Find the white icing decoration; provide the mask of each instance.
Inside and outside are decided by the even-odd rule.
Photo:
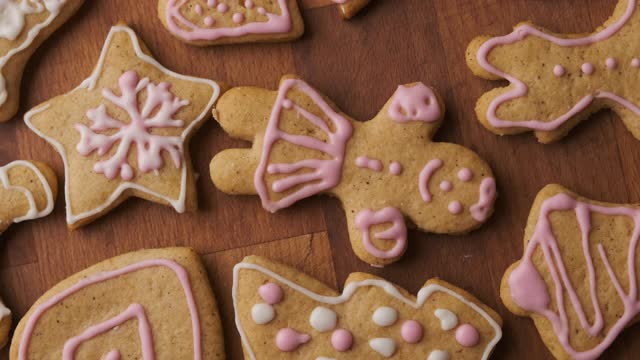
[[[25,39],[21,44],[7,52],[4,56],[0,57],[0,106],[5,103],[8,95],[4,76],[2,74],[2,70],[12,57],[26,49],[31,45],[42,29],[50,25],[58,15],[66,0],[40,0],[41,2],[29,0],[22,0],[18,3],[10,0],[0,0],[0,37],[9,40],[15,40],[24,28],[24,15],[34,13],[41,13],[46,8],[50,15],[41,23],[37,24],[30,29]]]
[[[256,324],[260,325],[264,325],[272,321],[275,317],[275,309],[271,305],[263,303],[255,304],[252,308],[251,315],[252,313],[252,318]]]
[[[0,321],[4,319],[6,317],[10,315],[11,315],[11,311],[6,307],[2,301],[0,301]]]
[[[188,164],[184,161],[181,167],[181,189],[178,199],[173,199],[138,184],[124,181],[115,189],[107,201],[94,209],[78,214],[73,214],[69,196],[70,192],[69,185],[69,163],[63,145],[56,140],[45,135],[31,124],[31,119],[38,114],[48,109],[51,105],[47,104],[29,111],[25,116],[25,122],[30,129],[53,145],[60,154],[63,160],[65,169],[65,187],[66,213],[67,223],[72,225],[83,219],[91,217],[109,208],[120,196],[126,189],[134,189],[163,200],[170,204],[178,212],[182,214],[185,210],[187,171]],[[141,60],[170,76],[184,80],[209,85],[214,91],[209,103],[199,117],[188,126],[180,136],[184,141],[192,129],[205,119],[209,115],[209,111],[219,96],[220,88],[216,82],[205,79],[182,75],[167,69],[151,57],[143,52],[136,34],[127,26],[113,26],[110,31],[103,48],[97,65],[91,76],[85,80],[69,94],[83,89],[90,90],[94,89],[102,71],[110,44],[115,34],[119,32],[125,32],[129,37],[137,57]]]
[[[430,284],[421,289],[418,293],[416,302],[407,298],[392,284],[386,281],[378,279],[370,279],[357,282],[352,282],[346,285],[343,291],[342,295],[336,297],[317,294],[281,276],[270,270],[255,264],[245,263],[239,263],[234,268],[234,273],[232,293],[232,297],[235,313],[235,322],[246,352],[250,360],[256,360],[255,354],[249,342],[240,320],[237,297],[238,297],[239,275],[240,270],[252,270],[257,271],[316,301],[324,304],[335,305],[341,304],[347,302],[355,293],[361,287],[378,287],[382,289],[389,295],[395,298],[399,301],[415,309],[421,308],[432,295],[437,292],[443,292],[463,303],[476,312],[487,321],[494,331],[495,335],[488,343],[481,358],[483,360],[487,359],[496,345],[502,337],[502,330],[499,324],[485,311],[479,306],[473,302],[468,300],[462,295],[446,287],[436,284]]]
[[[449,360],[450,356],[449,352],[442,350],[433,350],[429,355],[427,359],[428,360]]]
[[[440,320],[441,328],[444,331],[448,331],[454,329],[458,324],[458,319],[456,315],[452,312],[448,310],[444,309],[437,309],[434,313],[436,317]]]
[[[23,216],[12,220],[15,224],[23,221],[37,219],[49,215],[53,210],[54,204],[53,193],[44,175],[33,163],[18,160],[20,161],[15,161],[0,168],[0,182],[5,189],[21,192],[26,198],[29,204],[29,211]],[[15,167],[27,167],[35,173],[43,188],[46,194],[47,200],[47,206],[42,211],[38,211],[34,196],[29,189],[19,186],[11,185],[8,176],[8,171]]]
[[[335,329],[337,325],[337,314],[333,311],[324,307],[317,307],[312,311],[309,322],[311,326],[317,331],[322,333],[330,331]]]
[[[372,317],[373,322],[377,325],[383,327],[387,327],[392,325],[396,323],[398,318],[398,312],[394,309],[390,307],[380,307],[375,310]]]
[[[375,351],[381,355],[387,358],[393,356],[396,350],[396,344],[394,340],[390,338],[375,338],[370,340],[369,341],[369,346]]]

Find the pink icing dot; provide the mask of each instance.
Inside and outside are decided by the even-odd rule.
[[[460,170],[457,175],[459,180],[463,181],[464,182],[468,182],[472,180],[474,175],[471,169],[467,168],[464,168]]]
[[[194,10],[196,14],[201,16],[203,14],[203,10],[201,5],[200,4],[196,4],[194,8]]]
[[[456,341],[461,345],[465,347],[473,347],[477,345],[480,339],[480,335],[477,329],[473,326],[469,324],[464,324],[459,326],[455,334]]]
[[[243,22],[245,18],[243,14],[241,13],[234,13],[232,20],[235,22],[233,23],[239,24]]]
[[[445,180],[440,183],[440,189],[444,192],[448,192],[452,190],[453,188],[453,184],[449,181]]]
[[[258,7],[257,10],[258,13],[264,15],[266,14],[266,9],[262,7]]]
[[[217,11],[220,13],[226,13],[229,9],[228,5],[224,4],[225,3],[221,3],[217,5]]]
[[[633,58],[631,62],[631,66],[636,68],[640,68],[640,59],[636,58]]]
[[[593,64],[589,63],[584,63],[581,67],[582,72],[587,75],[590,75],[594,73],[595,72],[595,68]]]
[[[244,6],[249,9],[253,8],[254,4],[252,0],[247,0],[244,2]]]
[[[391,174],[397,176],[401,174],[403,170],[403,169],[402,165],[398,162],[395,161],[391,163],[389,167],[389,170]]]
[[[260,287],[258,291],[260,296],[267,304],[274,305],[283,301],[284,295],[282,288],[278,285],[270,282],[265,284]]]
[[[449,203],[448,208],[448,209],[451,214],[457,215],[461,213],[463,209],[463,208],[462,204],[458,201],[453,201]]]
[[[566,72],[565,68],[561,65],[555,65],[553,72],[556,77],[560,77],[564,76]]]
[[[617,68],[618,64],[617,60],[613,58],[608,58],[605,60],[605,64],[606,66],[609,70],[613,70]]]
[[[276,336],[276,344],[279,350],[286,352],[290,352],[295,351],[299,347],[304,344],[305,344],[311,340],[311,338],[309,335],[300,333],[290,328],[284,328],[279,330]]]
[[[331,339],[331,343],[335,350],[339,352],[344,352],[348,350],[352,347],[353,342],[353,338],[352,333],[344,329],[336,329],[332,334]]]
[[[414,320],[409,320],[404,322],[401,328],[401,335],[404,341],[408,343],[413,344],[417,343],[421,341],[423,337],[423,329],[422,325],[418,322]]]
[[[215,21],[212,17],[208,16],[203,19],[205,25],[210,27],[210,26],[214,25]]]
[[[208,0],[207,2],[207,6],[210,8],[212,8],[216,6],[217,4],[217,0]]]

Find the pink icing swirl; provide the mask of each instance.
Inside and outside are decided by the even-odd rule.
[[[397,257],[402,255],[406,249],[407,245],[407,230],[403,215],[398,209],[392,207],[388,207],[376,212],[366,209],[360,212],[356,215],[355,224],[357,228],[361,231],[363,237],[362,241],[366,251],[375,257],[383,259],[388,259]],[[396,240],[395,247],[385,251],[378,249],[372,242],[370,236],[370,230],[372,226],[377,225],[385,224],[390,222],[392,225],[389,229],[375,234],[378,239],[391,240]]]
[[[404,86],[399,86],[391,101],[388,112],[391,119],[396,122],[400,123],[404,123],[412,121],[434,122],[440,119],[442,115],[439,103],[433,90],[422,83],[410,87]]]

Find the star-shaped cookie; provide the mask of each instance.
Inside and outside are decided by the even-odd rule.
[[[111,29],[94,72],[73,91],[45,102],[25,115],[25,122],[32,130],[52,144],[63,158],[65,170],[65,192],[67,221],[70,228],[77,228],[92,221],[108,212],[129,197],[134,196],[171,206],[180,213],[197,209],[195,182],[188,152],[189,139],[206,118],[220,93],[220,86],[214,81],[181,75],[166,69],[150,56],[148,50],[131,29],[123,25],[117,25]]]

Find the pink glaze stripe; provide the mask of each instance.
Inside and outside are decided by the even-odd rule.
[[[509,35],[493,38],[484,43],[479,49],[477,55],[478,64],[489,73],[508,80],[514,88],[493,100],[487,109],[487,118],[490,124],[496,128],[516,127],[525,128],[541,131],[551,131],[558,128],[574,116],[587,108],[595,99],[602,98],[617,102],[640,117],[640,108],[615,94],[600,90],[584,97],[571,109],[563,115],[551,121],[531,120],[506,120],[498,118],[497,111],[500,106],[505,103],[527,95],[529,88],[524,82],[492,65],[488,59],[490,53],[495,47],[512,44],[530,35],[536,36],[563,47],[577,47],[589,45],[611,38],[624,27],[634,14],[636,6],[636,0],[629,0],[627,8],[622,17],[616,22],[602,31],[591,36],[580,38],[560,38],[546,33],[530,25],[523,25],[517,28]]]
[[[559,194],[543,202],[537,225],[520,264],[514,269],[508,280],[512,299],[523,309],[546,317],[551,323],[560,343],[569,355],[577,360],[589,360],[598,358],[612,343],[624,328],[629,325],[640,312],[636,271],[636,251],[640,234],[640,210],[627,207],[607,207],[580,202],[566,194]],[[593,257],[590,250],[589,235],[591,228],[591,221],[590,217],[592,212],[613,216],[626,216],[634,220],[635,226],[629,245],[627,261],[629,284],[629,293],[625,293],[610,264],[602,244],[598,244],[598,251],[612,283],[624,306],[624,312],[615,324],[609,327],[600,344],[590,350],[578,351],[573,348],[570,342],[570,326],[564,297],[566,293],[582,328],[592,337],[600,336],[605,329],[604,319],[597,295],[595,267]],[[594,311],[593,324],[589,324],[587,317],[576,291],[572,284],[564,264],[559,246],[552,231],[549,215],[553,212],[575,210],[582,237],[583,256],[587,266],[587,279],[590,289],[590,296]],[[550,308],[551,295],[544,281],[533,263],[532,258],[537,247],[542,249],[546,265],[555,285],[557,313]]]
[[[312,196],[335,187],[341,179],[347,142],[351,137],[353,130],[351,123],[341,115],[334,111],[318,93],[302,80],[294,79],[283,80],[265,133],[260,164],[257,168],[254,179],[254,185],[261,198],[263,207],[269,211],[274,212],[287,207],[302,199]],[[291,107],[306,120],[326,133],[328,141],[324,142],[313,137],[286,133],[278,128],[287,95],[294,88],[302,92],[310,98],[332,122],[335,131],[331,132],[324,120],[295,104]],[[274,144],[280,140],[325,153],[331,159],[305,159],[293,164],[269,164],[269,158]],[[289,176],[275,181],[272,185],[272,190],[277,193],[281,193],[303,184],[301,188],[276,201],[271,200],[265,177],[266,173],[271,174],[288,174]],[[314,171],[300,174],[294,174],[303,169],[310,169]]]
[[[444,162],[440,159],[433,159],[427,163],[419,175],[419,189],[422,198],[424,202],[428,203],[432,201],[432,196],[428,188],[430,180],[434,173],[444,165]]]
[[[53,296],[46,301],[36,307],[26,323],[21,338],[18,353],[18,360],[27,360],[30,341],[38,321],[43,314],[48,310],[63,301],[70,296],[88,286],[103,282],[129,273],[151,267],[162,266],[171,269],[176,275],[182,286],[190,313],[192,326],[193,338],[194,360],[202,360],[201,330],[198,311],[193,294],[188,274],[184,268],[174,261],[163,259],[151,259],[132,264],[116,270],[99,273],[81,280],[71,287]]]
[[[406,249],[407,245],[407,230],[403,215],[398,209],[392,207],[388,207],[376,212],[369,209],[365,209],[356,215],[355,224],[358,229],[362,232],[362,240],[365,250],[374,257],[382,259],[388,259],[398,257],[402,255]],[[387,240],[393,240],[397,242],[394,247],[385,251],[379,249],[372,243],[370,235],[370,230],[372,226],[386,224],[388,223],[393,224],[390,228],[384,231],[375,234],[376,238]]]
[[[398,123],[405,123],[411,121],[434,122],[440,119],[442,115],[439,103],[432,89],[421,83],[411,87],[403,86],[399,86],[392,98],[388,113],[391,119]]]
[[[180,11],[181,9],[190,0],[170,0],[167,4],[165,16],[169,30],[174,34],[186,40],[193,41],[199,40],[212,41],[226,37],[239,37],[252,34],[271,34],[286,33],[292,30],[292,21],[288,6],[287,0],[278,0],[278,4],[281,11],[280,15],[264,11],[264,15],[268,17],[267,21],[259,22],[251,22],[235,27],[203,28],[193,23],[184,17]]]

